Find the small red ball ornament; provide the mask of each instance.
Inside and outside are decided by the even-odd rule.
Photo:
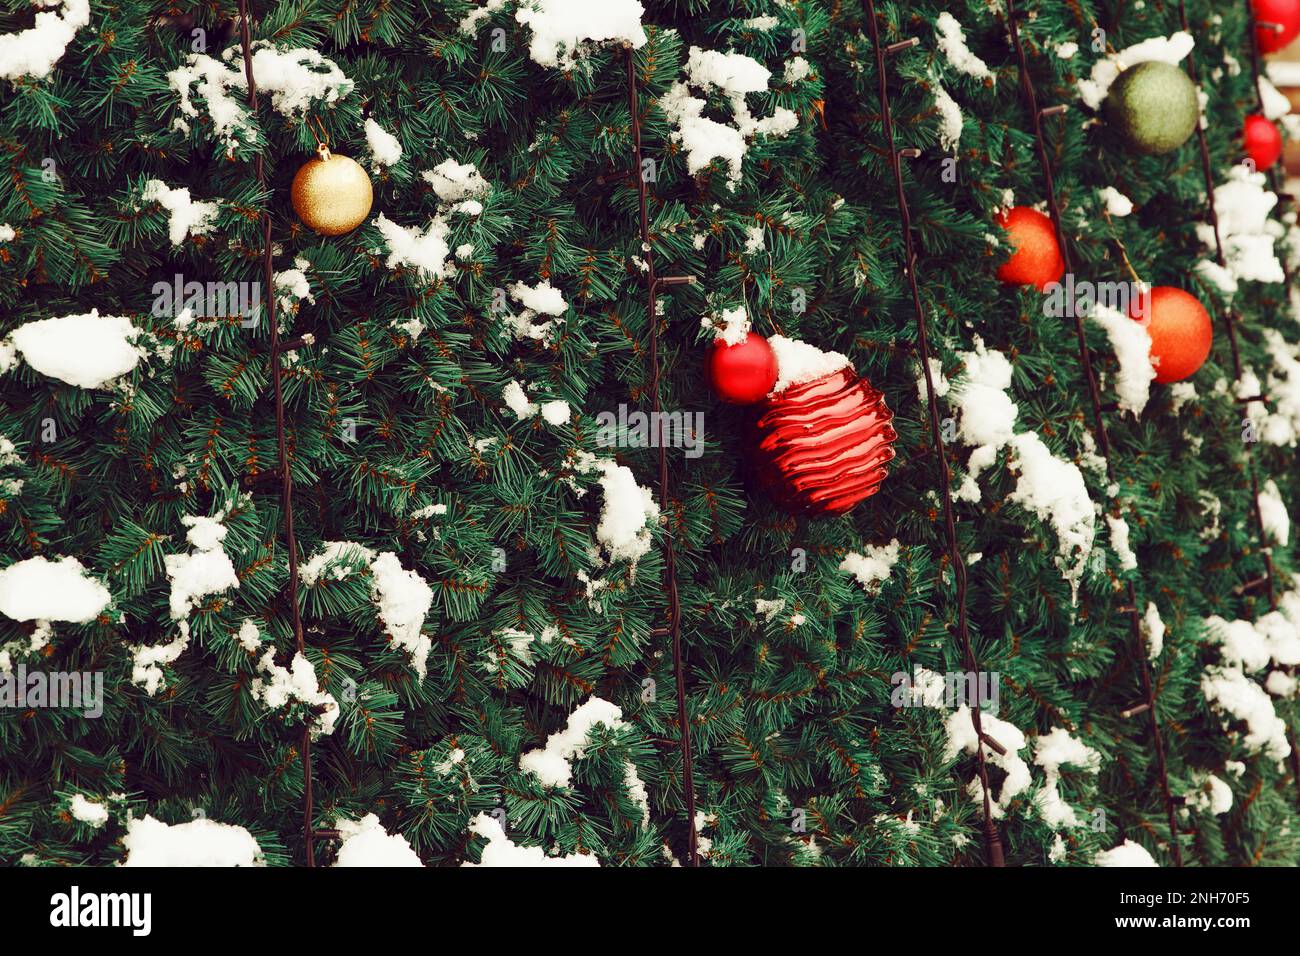
[[[1001,282],[1019,285],[1031,285],[1041,290],[1049,284],[1060,280],[1064,272],[1064,263],[1051,218],[1030,207],[1018,206],[998,214],[997,222],[1007,233],[1014,254],[998,268],[996,275]]]
[[[817,516],[840,516],[876,492],[887,474],[886,464],[895,457],[896,432],[882,393],[848,366],[811,381],[792,385],[765,401],[756,422],[753,456],[758,482],[772,499],[785,510]]]
[[[1248,115],[1245,120],[1243,134],[1243,144],[1245,151],[1258,170],[1264,170],[1270,168],[1276,163],[1282,154],[1283,144],[1281,133],[1275,123],[1260,115]]]
[[[741,342],[731,346],[721,339],[715,339],[708,361],[709,376],[714,390],[723,401],[736,404],[750,404],[758,401],[770,392],[778,379],[777,358],[771,346],[765,338],[750,331]]]
[[[1253,11],[1257,25],[1256,32],[1260,51],[1266,53],[1276,52],[1290,44],[1300,33],[1300,0],[1252,0]],[[1264,24],[1275,25],[1282,29],[1275,29]]]
[[[1137,313],[1141,306],[1140,298],[1129,311],[1134,319],[1145,323],[1151,339],[1150,354],[1156,382],[1164,384],[1180,381],[1189,377],[1199,370],[1209,355],[1212,343],[1212,320],[1198,299],[1185,291],[1172,287],[1154,287],[1146,304],[1147,312],[1145,316]]]

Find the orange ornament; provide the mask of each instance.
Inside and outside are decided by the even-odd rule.
[[[1029,207],[1018,206],[998,214],[997,222],[1007,233],[1014,254],[998,268],[996,275],[1001,282],[1018,285],[1031,285],[1042,291],[1048,284],[1059,281],[1064,273],[1064,264],[1053,224],[1049,217]]]
[[[1150,355],[1157,382],[1164,384],[1180,381],[1196,373],[1208,357],[1212,344],[1212,321],[1207,311],[1196,297],[1180,289],[1172,287],[1154,287],[1146,301],[1147,315],[1134,314],[1141,306],[1141,299],[1130,310],[1131,318],[1145,323],[1151,340]]]

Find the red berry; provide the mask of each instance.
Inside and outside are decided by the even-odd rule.
[[[1270,169],[1280,158],[1283,148],[1283,139],[1275,123],[1262,116],[1256,115],[1248,115],[1245,120],[1243,135],[1243,143],[1245,151],[1258,170]]]
[[[1052,221],[1045,215],[1029,207],[1018,206],[998,214],[997,222],[1008,234],[1009,242],[1014,251],[1011,257],[998,268],[996,275],[1000,281],[1011,284],[1036,286],[1040,291],[1048,284],[1059,281],[1064,273],[1064,264]]]
[[[714,390],[723,401],[738,404],[749,404],[759,400],[769,393],[778,380],[778,369],[776,355],[768,341],[757,333],[749,332],[742,341],[734,345],[729,345],[721,339],[716,339],[709,357],[709,375]]]

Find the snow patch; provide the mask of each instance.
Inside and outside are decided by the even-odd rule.
[[[487,813],[479,813],[468,825],[468,832],[486,839],[488,843],[482,852],[479,863],[463,862],[461,867],[547,867],[599,867],[600,863],[594,855],[577,853],[564,856],[547,856],[541,847],[515,845],[508,837],[500,823]]]
[[[192,200],[189,189],[184,187],[171,188],[162,180],[152,179],[146,182],[141,194],[142,201],[156,202],[167,211],[169,218],[169,240],[173,246],[179,246],[187,236],[205,235],[212,231],[219,208],[217,202]]]
[[[1109,306],[1097,305],[1092,311],[1090,318],[1105,330],[1117,357],[1119,368],[1114,380],[1114,386],[1120,409],[1139,417],[1149,400],[1150,386],[1156,374],[1150,358],[1151,340],[1149,332],[1144,324]]]
[[[1130,530],[1125,518],[1107,514],[1106,520],[1110,533],[1110,539],[1112,547],[1120,561],[1120,570],[1132,570],[1137,568],[1138,564],[1137,558],[1131,547],[1129,538]]]
[[[962,25],[949,12],[945,11],[940,13],[936,21],[936,36],[939,47],[952,67],[959,72],[977,79],[992,79],[993,75],[984,61],[969,50]]]
[[[995,350],[988,350],[977,336],[975,351],[962,353],[965,375],[952,386],[960,419],[958,438],[973,449],[968,462],[968,475],[954,494],[957,499],[975,502],[981,497],[977,481],[980,474],[996,463],[999,450],[1009,448],[1009,466],[1017,478],[1016,487],[1007,500],[1016,502],[1053,527],[1058,539],[1057,564],[1077,601],[1077,592],[1095,536],[1095,510],[1081,472],[1074,463],[1055,457],[1036,432],[1014,432],[1019,409],[1007,393],[1012,381],[1012,367],[1005,355]]]
[[[583,758],[593,728],[599,723],[615,731],[626,726],[620,708],[606,700],[593,696],[573,711],[569,716],[564,729],[550,735],[544,747],[521,755],[519,769],[538,778],[544,785],[569,787],[573,768],[570,761]],[[627,761],[624,772],[624,784],[632,800],[640,807],[642,827],[648,826],[650,821],[648,794],[634,763]]]
[[[241,826],[224,824],[204,818],[170,826],[148,815],[142,819],[130,819],[122,843],[127,853],[123,867],[217,867],[264,866],[261,849],[249,832]]]
[[[13,34],[0,35],[0,78],[15,81],[23,77],[42,79],[48,77],[79,30],[89,24],[90,16],[90,0],[52,0],[37,0],[36,5],[48,7],[58,5],[60,10],[44,10],[36,13],[33,27]]]
[[[1279,546],[1286,547],[1289,542],[1290,519],[1288,511],[1276,484],[1272,479],[1268,479],[1257,497],[1263,529]]]
[[[374,118],[370,117],[365,120],[364,129],[366,140],[372,159],[371,167],[373,172],[378,173],[385,167],[390,167],[399,162],[403,154],[402,146],[397,137],[383,128]]]
[[[100,314],[94,308],[90,313],[70,315],[30,322],[16,328],[10,337],[13,347],[33,369],[49,377],[83,388],[101,388],[135,368],[144,353],[134,345],[139,333],[128,318]]]
[[[300,580],[308,587],[317,586],[323,577],[338,581],[346,579],[361,568],[367,568],[371,575],[371,596],[376,605],[379,618],[396,646],[406,653],[415,672],[422,681],[427,674],[427,659],[432,647],[431,638],[421,632],[433,599],[432,589],[416,571],[402,568],[399,557],[393,552],[376,553],[365,545],[344,541],[324,542],[321,549],[300,568]]]
[[[776,356],[778,367],[778,379],[768,396],[776,396],[791,386],[822,378],[848,366],[850,362],[846,356],[836,352],[827,352],[802,341],[775,334],[768,341]]]
[[[1148,658],[1152,661],[1156,660],[1163,650],[1166,627],[1154,602],[1149,602],[1141,623],[1141,632],[1148,649]]]
[[[186,538],[195,550],[187,554],[164,555],[164,566],[171,584],[169,603],[172,620],[180,621],[186,619],[202,597],[239,587],[239,581],[232,562],[221,547],[227,531],[220,522],[224,519],[224,512],[219,512],[214,517],[184,516],[181,522],[190,527]]]
[[[455,203],[467,199],[483,198],[490,190],[490,185],[473,163],[462,164],[449,157],[433,169],[422,172],[422,178],[430,184],[440,201],[447,203]]]
[[[309,725],[313,739],[332,734],[340,709],[333,695],[320,690],[316,673],[310,661],[300,652],[295,655],[288,669],[275,664],[275,647],[269,646],[259,661],[259,670],[266,676],[252,681],[250,692],[253,699],[261,701],[268,710],[275,711],[298,702],[311,710]]]
[[[1079,826],[1083,824],[1076,811],[1059,793],[1061,767],[1066,764],[1074,765],[1094,774],[1098,772],[1101,762],[1100,754],[1072,736],[1064,729],[1058,727],[1034,740],[1035,764],[1043,768],[1045,775],[1044,786],[1034,795],[1034,803],[1045,822],[1054,829]]]
[[[652,529],[659,517],[659,507],[649,489],[639,485],[630,469],[609,459],[598,459],[588,453],[582,453],[577,463],[577,469],[583,473],[595,471],[600,473],[599,483],[604,495],[603,504],[595,534],[610,561],[627,560],[633,565],[651,549]]]
[[[1291,112],[1291,104],[1289,98],[1283,93],[1265,76],[1260,75],[1258,79],[1258,90],[1264,117],[1271,121],[1277,121]]]
[[[701,323],[702,328],[713,332],[714,340],[722,342],[730,346],[738,345],[746,339],[752,327],[746,308],[742,305],[737,307],[724,309],[721,313],[703,317]]]
[[[1275,253],[1274,240],[1281,227],[1268,219],[1278,200],[1278,196],[1266,188],[1266,175],[1261,172],[1253,172],[1243,164],[1230,169],[1227,181],[1215,188],[1215,204],[1226,267],[1236,280],[1281,283],[1284,277],[1282,266]],[[1208,223],[1196,223],[1197,236],[1207,249],[1216,249],[1214,228]]]
[[[545,786],[570,786],[572,771],[571,760],[583,758],[592,728],[601,723],[614,731],[626,726],[622,719],[622,710],[616,705],[594,695],[574,710],[569,716],[565,728],[550,735],[544,747],[529,751],[520,757],[519,766],[521,770],[534,776]]]
[[[771,71],[757,61],[740,53],[724,53],[691,47],[686,67],[687,80],[676,82],[658,101],[658,105],[675,129],[671,137],[686,151],[688,171],[693,175],[700,173],[715,160],[722,159],[728,166],[727,187],[734,191],[742,176],[743,159],[750,142],[759,135],[783,137],[798,126],[798,116],[790,109],[778,106],[769,118],[755,119],[746,104],[747,94],[766,90]],[[722,123],[704,116],[707,100],[690,95],[691,87],[704,92],[716,90],[728,98],[732,113],[732,124]]]
[[[1232,791],[1224,781],[1211,773],[1193,775],[1193,789],[1185,795],[1185,806],[1192,810],[1207,811],[1216,815],[1228,812],[1232,808],[1233,798]]]
[[[393,641],[410,659],[411,665],[421,680],[427,675],[427,657],[431,650],[431,638],[421,633],[425,618],[433,602],[433,590],[415,570],[402,569],[399,557],[394,552],[386,552],[379,555],[371,564],[373,587],[380,618]]]
[[[1126,217],[1133,212],[1134,206],[1133,201],[1112,186],[1107,186],[1099,191],[1099,196],[1108,215],[1118,218]]]
[[[959,106],[936,78],[931,83],[931,90],[939,116],[939,140],[941,148],[946,151],[952,151],[958,144],[962,135],[964,120]]]
[[[580,57],[585,57],[591,43],[600,46],[622,41],[636,49],[648,42],[640,21],[644,10],[639,0],[601,0],[597,3],[586,0],[523,0],[515,15],[517,21],[530,27],[532,36],[529,46],[529,55],[533,61],[544,67],[572,70]],[[462,21],[461,29],[466,30],[466,21]]]
[[[1214,711],[1220,715],[1223,729],[1251,754],[1263,752],[1269,759],[1281,761],[1290,754],[1286,724],[1277,714],[1268,694],[1260,685],[1250,679],[1238,667],[1210,665],[1202,675],[1201,686],[1204,697]],[[1247,727],[1244,736],[1231,730],[1233,721],[1239,721]]]
[[[355,822],[341,817],[336,822],[341,842],[334,867],[420,867],[424,865],[405,837],[399,833],[389,834],[383,827],[377,815],[372,813]]]
[[[540,341],[546,338],[567,311],[568,306],[560,289],[556,288],[547,279],[530,286],[520,282],[515,283],[508,288],[510,296],[524,306],[520,314],[507,316],[506,323],[516,338]],[[532,321],[540,314],[552,316],[551,320],[536,322]]]
[[[839,565],[839,570],[844,571],[854,576],[864,589],[871,593],[877,589],[879,584],[889,578],[893,568],[899,558],[900,544],[896,537],[889,544],[877,546],[869,545],[865,548],[865,555],[854,552],[847,553]]]
[[[448,237],[451,228],[441,215],[435,215],[423,229],[416,226],[404,227],[392,222],[381,212],[375,222],[383,238],[389,253],[384,263],[390,269],[408,267],[414,269],[424,279],[447,278],[455,273],[455,265],[447,262],[450,252]]]
[[[1126,839],[1123,843],[1107,851],[1098,852],[1094,862],[1097,867],[1157,867],[1158,865],[1147,850],[1139,844]]]
[[[89,800],[83,794],[75,794],[70,801],[69,812],[75,820],[88,824],[95,829],[102,828],[109,818],[109,809],[104,803]]]
[[[997,796],[990,794],[992,816],[996,819],[1002,818],[1013,799],[1027,789],[1031,782],[1030,767],[1017,753],[1026,746],[1026,739],[1023,733],[1013,725],[985,711],[981,711],[981,728],[985,736],[997,741],[1006,753],[999,753],[977,738],[970,708],[963,704],[946,719],[947,742],[942,760],[949,762],[964,752],[974,754],[977,747],[982,747],[986,762],[1005,771],[1006,775]],[[970,782],[968,789],[975,799],[982,800],[982,784],[977,774]]]
[[[247,87],[240,46],[231,46],[219,60],[202,53],[190,54],[185,64],[167,73],[168,84],[177,96],[180,115],[175,122],[176,127],[187,133],[191,129],[189,121],[204,115],[191,97],[196,93],[202,100],[213,134],[231,152],[241,142],[255,143],[258,134],[241,99]],[[334,103],[350,94],[353,85],[336,64],[315,50],[303,48],[281,50],[264,41],[253,43],[252,69],[258,92],[270,96],[272,108],[287,118],[302,118],[313,105]]]
[[[154,696],[162,685],[165,676],[163,665],[174,663],[188,646],[190,638],[188,621],[179,621],[178,629],[179,633],[170,643],[158,645],[145,645],[129,647],[132,657],[132,683],[143,688],[150,697]]]
[[[89,573],[76,557],[66,556],[53,560],[38,555],[12,564],[0,571],[0,613],[15,621],[59,621],[82,624],[93,622],[109,604],[111,596],[107,588]]]

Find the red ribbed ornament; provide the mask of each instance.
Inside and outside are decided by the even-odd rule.
[[[765,400],[755,425],[754,460],[758,481],[770,497],[785,510],[823,516],[842,515],[876,492],[887,474],[886,464],[896,456],[893,444],[897,437],[883,394],[848,366],[815,380],[787,387],[777,396]]]

